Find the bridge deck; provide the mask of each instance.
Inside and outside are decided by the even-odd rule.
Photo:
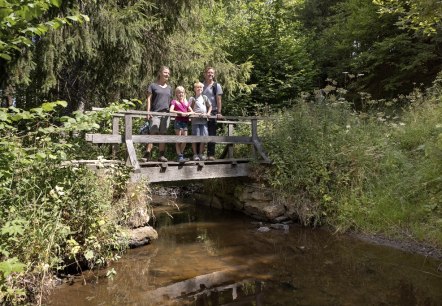
[[[248,159],[229,159],[223,160],[219,159],[214,161],[191,161],[183,163],[173,162],[170,161],[165,163],[155,162],[140,162],[140,171],[131,174],[131,180],[136,181],[141,179],[145,179],[152,183],[170,181],[193,180],[203,179],[248,176],[250,164]]]

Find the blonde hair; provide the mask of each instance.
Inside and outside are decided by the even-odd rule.
[[[178,98],[178,92],[183,92],[184,94],[184,101],[186,98],[186,92],[184,87],[182,86],[178,86],[177,88],[176,86],[175,93],[175,97]]]
[[[196,82],[195,84],[194,82],[194,88],[198,86],[204,87],[204,84],[200,82]]]

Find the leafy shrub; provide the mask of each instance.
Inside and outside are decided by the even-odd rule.
[[[78,134],[98,128],[98,120],[109,120],[109,114],[125,105],[121,104],[112,106],[104,111],[87,114],[76,113],[74,117],[56,117],[56,108],[66,104],[62,101],[45,103],[40,107],[26,111],[14,108],[0,109],[0,133],[1,139],[0,156],[0,301],[4,304],[14,304],[24,302],[30,299],[41,304],[41,295],[47,282],[55,271],[64,269],[73,264],[80,268],[85,265],[91,268],[105,265],[108,261],[116,259],[126,245],[119,223],[123,222],[122,205],[113,205],[116,201],[120,201],[128,176],[128,170],[124,167],[110,167],[97,174],[85,168],[75,166],[65,161],[77,157],[85,148]],[[69,137],[75,133],[78,137]]]
[[[298,206],[299,211],[305,212],[305,203],[313,203],[309,209],[309,213],[304,213],[299,216],[304,224],[319,224],[328,223],[340,230],[354,229],[372,232],[380,232],[393,236],[410,237],[442,246],[441,184],[442,162],[442,122],[442,109],[439,86],[436,87],[426,95],[414,93],[408,97],[410,106],[406,109],[387,116],[381,109],[373,107],[371,113],[355,113],[345,100],[327,97],[322,103],[311,103],[301,100],[292,108],[278,113],[265,129],[264,143],[275,166],[268,169],[264,177],[284,197],[291,199],[289,205]]]

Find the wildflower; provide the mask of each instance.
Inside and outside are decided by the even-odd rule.
[[[60,194],[60,196],[65,194],[63,190],[63,187],[59,186],[55,186],[55,191],[56,191],[59,196]]]

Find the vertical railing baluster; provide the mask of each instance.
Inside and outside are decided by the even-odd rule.
[[[113,119],[112,117],[112,134],[114,135],[118,135],[119,133],[119,117],[118,117],[114,115]],[[119,145],[117,144],[113,144],[112,147],[112,155],[113,159],[116,159],[116,156],[118,152]]]
[[[257,119],[251,119],[251,126],[252,140],[253,142],[257,142],[258,140],[258,132],[257,123]],[[252,149],[253,155],[256,159],[257,158],[257,154],[255,146],[253,144]]]
[[[125,114],[125,135],[124,137],[128,155],[127,163],[128,163],[132,166],[133,166],[135,172],[140,172],[140,168],[136,154],[132,137],[132,115],[128,114]]]
[[[234,125],[231,123],[229,123],[228,126],[228,136],[233,136],[234,134]],[[229,144],[228,151],[228,158],[231,159],[233,158],[233,154],[234,150],[233,148],[233,144]]]

